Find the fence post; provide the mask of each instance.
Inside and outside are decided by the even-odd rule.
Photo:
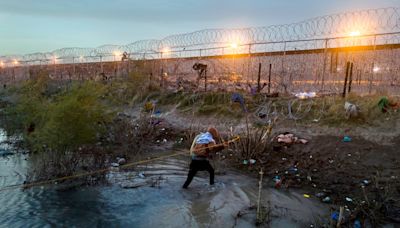
[[[101,73],[104,73],[103,68],[102,56],[100,54],[100,59],[101,69]]]
[[[257,84],[257,92],[260,93],[261,89],[260,81],[261,75],[261,63],[259,63],[258,73]]]
[[[271,78],[272,68],[272,64],[269,64],[269,69],[268,84],[268,94],[270,94],[271,82]]]
[[[348,93],[348,95],[351,91],[352,82],[353,68],[353,62],[351,62],[350,67],[349,78]]]
[[[247,74],[247,79],[248,81],[251,76],[251,78],[252,84],[254,81],[254,79],[252,74],[251,73],[250,66],[251,68],[251,44],[249,44],[248,55],[249,60],[248,58]]]
[[[346,92],[347,82],[350,70],[350,65],[351,65],[349,61],[346,63],[346,73],[345,77],[343,91],[343,95],[342,93],[343,99],[346,95]]]
[[[204,73],[206,74],[204,74],[205,80],[205,92],[207,92],[207,70],[206,68]]]
[[[377,36],[375,34],[374,39],[374,46],[373,51],[374,51],[373,55],[373,59],[371,69],[371,73],[369,85],[369,94],[371,94],[372,90],[372,84],[374,77],[375,59],[376,61],[376,40]]]
[[[286,46],[287,44],[285,40],[284,43],[284,50],[282,58],[281,67],[282,68],[281,71],[281,75],[280,82],[278,82],[282,85],[284,85],[284,89],[285,91],[284,90],[285,94],[287,92],[287,88],[288,86],[284,84],[285,82],[285,74],[286,74],[284,66],[286,55]],[[288,82],[289,85],[292,82]]]
[[[329,39],[327,39],[325,40],[324,55],[323,66],[322,75],[321,90],[322,92],[324,89],[325,75],[326,71],[327,53],[327,48]]]

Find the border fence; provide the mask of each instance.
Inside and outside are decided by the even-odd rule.
[[[285,92],[316,91],[326,93],[335,93],[342,92],[344,83],[349,84],[353,92],[362,93],[385,92],[398,95],[400,91],[400,8],[384,8],[335,14],[315,18],[292,24],[236,29],[212,29],[177,35],[168,36],[160,40],[144,40],[125,45],[105,45],[95,48],[64,48],[50,52],[0,57],[0,74],[2,83],[15,82],[28,79],[44,68],[53,78],[74,80],[94,79],[100,76],[108,78],[124,77],[139,68],[155,80],[173,82],[195,89],[208,89],[229,90],[241,83],[252,86],[256,83],[267,83],[269,92]],[[196,69],[195,64],[202,67]]]

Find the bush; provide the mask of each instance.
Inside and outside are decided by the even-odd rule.
[[[114,113],[105,106],[103,96],[105,92],[105,86],[99,83],[91,82],[86,82],[82,84],[76,84],[67,90],[58,89],[56,93],[47,94],[49,83],[41,80],[35,80],[26,83],[14,92],[17,97],[17,102],[6,109],[7,119],[6,129],[8,133],[14,134],[18,133],[22,134],[24,141],[32,152],[38,152],[40,159],[30,159],[32,171],[29,177],[43,179],[51,178],[57,176],[69,175],[78,169],[98,161],[98,158],[104,155],[96,152],[103,150],[98,150],[84,151],[81,147],[94,145],[105,132],[107,123],[111,122]]]
[[[45,144],[51,151],[69,151],[74,150],[79,146],[85,144],[90,144],[95,142],[97,137],[103,133],[105,129],[105,123],[111,121],[111,113],[107,109],[100,101],[100,97],[102,93],[102,86],[91,82],[87,82],[82,85],[73,86],[71,90],[59,95],[45,108],[38,110],[38,114],[46,118],[34,133],[28,137],[38,151]]]

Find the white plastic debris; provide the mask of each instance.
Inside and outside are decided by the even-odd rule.
[[[139,172],[138,175],[140,178],[145,178],[144,172]]]
[[[312,98],[316,97],[316,93],[314,92],[299,92],[301,93],[296,93],[295,96],[300,99],[303,99]]]
[[[119,164],[117,163],[111,163],[111,166],[114,167],[119,167]]]
[[[126,163],[126,159],[124,158],[119,158],[118,157],[117,162],[119,165],[124,165]]]

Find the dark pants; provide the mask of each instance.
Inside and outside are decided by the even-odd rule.
[[[183,188],[187,188],[193,179],[197,171],[208,171],[210,175],[210,185],[213,185],[214,183],[214,170],[212,166],[210,164],[208,160],[192,160],[191,162],[189,171],[187,179],[183,186]]]

